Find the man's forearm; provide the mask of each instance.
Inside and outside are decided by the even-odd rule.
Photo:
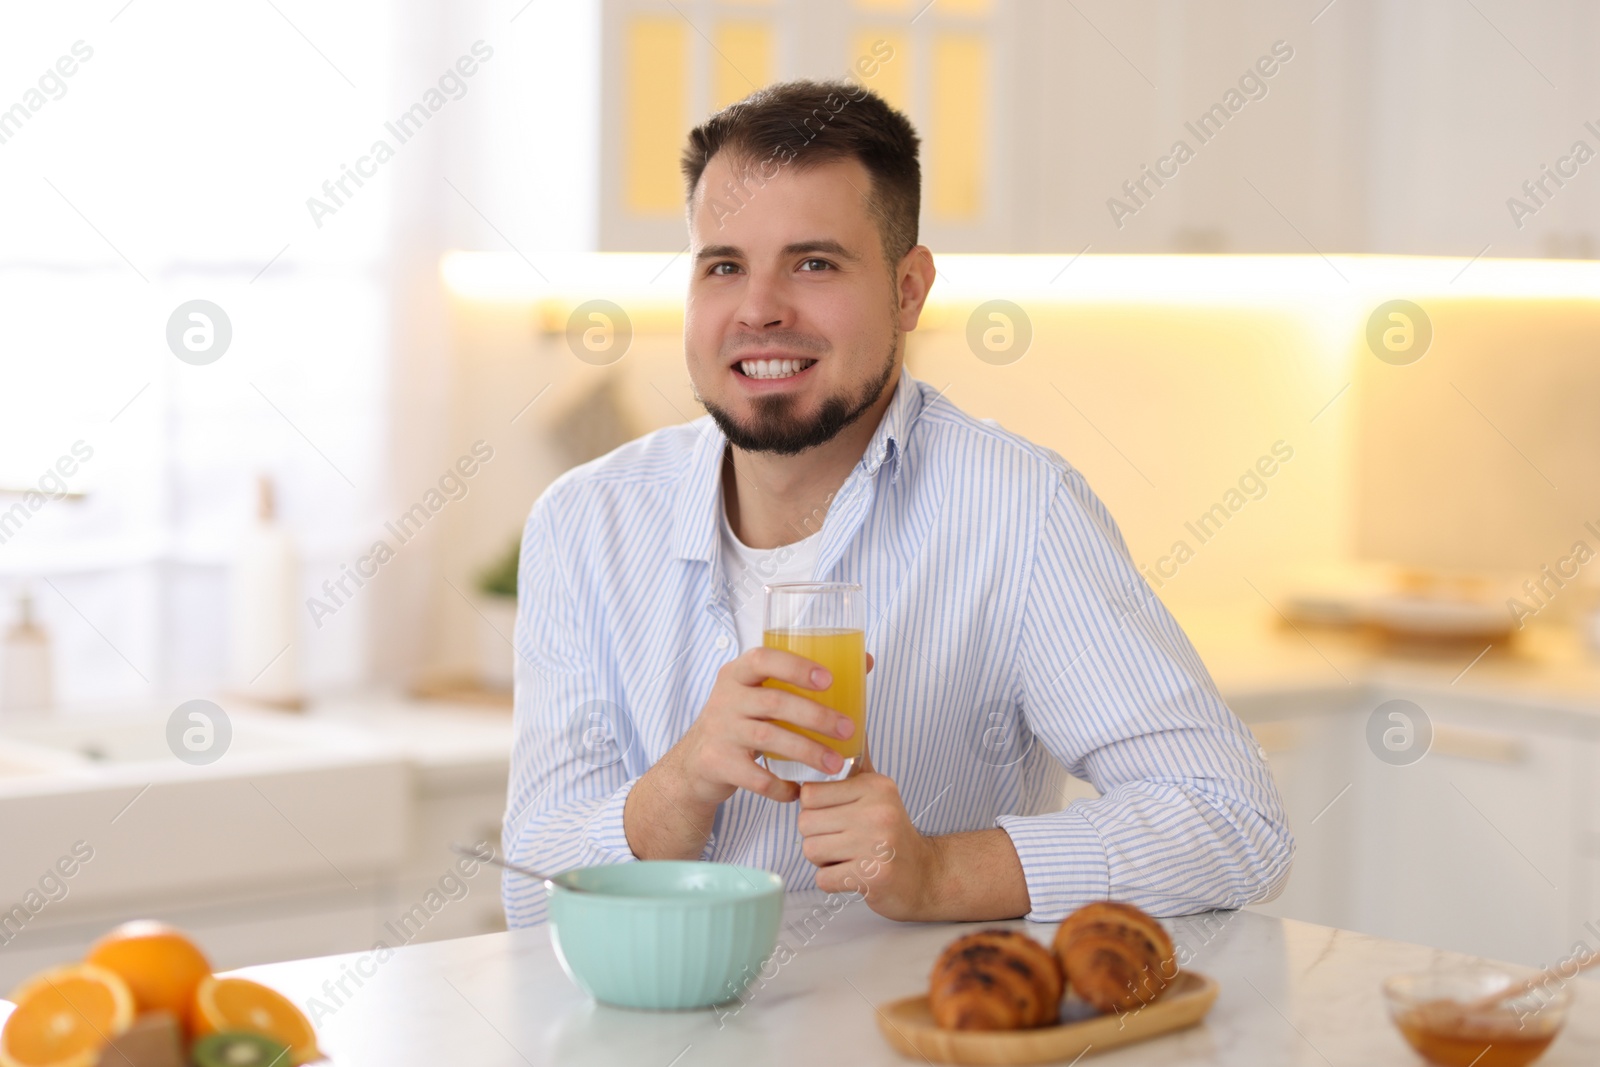
[[[1021,862],[1008,834],[1000,827],[930,837],[934,858],[923,914],[916,916],[922,921],[993,921],[1022,917],[1030,911],[1030,899]]]
[[[682,795],[677,789],[670,765],[664,759],[651,767],[634,785],[625,801],[623,816],[624,830],[630,849],[637,858],[652,860],[666,859],[697,860],[701,856],[715,820],[715,808],[707,809]]]

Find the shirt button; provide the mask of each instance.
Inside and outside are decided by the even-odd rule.
[[[716,640],[715,644],[717,649],[722,650],[728,648],[731,640],[725,635],[719,635]]]
[[[1268,760],[1269,756],[1267,751],[1264,747],[1258,746],[1257,750],[1259,757],[1263,760]]]

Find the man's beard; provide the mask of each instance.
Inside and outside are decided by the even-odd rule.
[[[899,331],[897,327],[881,371],[855,399],[836,394],[827,398],[813,418],[804,421],[792,413],[795,397],[786,395],[758,396],[751,401],[756,413],[750,425],[741,424],[727,411],[701,398],[701,402],[731,444],[742,451],[793,455],[828,442],[856,421],[876,404],[892,379]]]

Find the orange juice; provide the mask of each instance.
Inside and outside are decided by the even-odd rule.
[[[820,628],[806,629],[766,630],[763,646],[788,651],[819,664],[832,674],[832,684],[824,690],[803,689],[769,678],[762,684],[792,692],[829,707],[849,717],[856,725],[851,737],[842,739],[776,720],[776,724],[824,744],[847,759],[859,759],[862,753],[865,734],[865,653],[864,634],[862,630]],[[771,759],[787,759],[775,754],[763,753]]]

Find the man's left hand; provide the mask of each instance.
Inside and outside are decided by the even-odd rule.
[[[873,911],[895,920],[918,920],[927,912],[935,891],[941,857],[936,839],[922,835],[914,827],[893,780],[874,770],[864,752],[860,770],[841,782],[805,783],[800,790],[798,828],[804,839],[803,854],[818,867],[817,887],[828,893],[859,892]]]

